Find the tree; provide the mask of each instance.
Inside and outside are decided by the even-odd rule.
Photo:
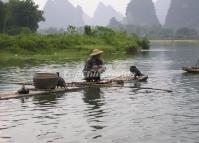
[[[112,29],[105,27],[101,26],[97,26],[94,31],[95,34],[103,37],[110,37],[108,36],[112,37],[115,33]]]
[[[73,35],[77,33],[77,28],[75,26],[69,25],[67,28],[67,33]]]
[[[189,28],[183,27],[185,28],[181,28],[176,31],[176,36],[179,38],[190,38],[197,37],[197,34],[198,36],[197,30],[190,28]]]
[[[4,26],[5,21],[6,11],[4,3],[0,0],[0,33],[3,32]]]
[[[17,0],[10,0],[9,3],[5,4],[7,5],[7,9],[8,13],[7,14],[6,27],[7,29],[15,27],[18,28],[28,27],[31,31],[35,32],[38,28],[38,24],[40,21],[44,21],[44,19],[42,15],[43,13],[42,11],[38,10],[38,5],[34,5],[36,4],[31,0],[25,0],[21,1]]]
[[[91,26],[86,25],[85,27],[84,25],[84,34],[87,35],[92,35],[93,34]]]

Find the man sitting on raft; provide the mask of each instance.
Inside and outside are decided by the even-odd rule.
[[[90,55],[90,58],[87,60],[83,71],[85,80],[89,82],[93,82],[93,81],[95,82],[100,81],[100,77],[101,73],[105,72],[106,68],[104,67],[103,66],[103,61],[101,59],[101,54],[104,52],[98,49],[94,49]]]

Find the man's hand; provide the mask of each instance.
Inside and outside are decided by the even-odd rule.
[[[102,73],[106,71],[106,67],[100,66],[93,66],[93,67],[92,71],[96,71],[100,73]]]
[[[99,71],[97,72],[102,73],[106,71],[106,67],[102,67],[97,70]]]

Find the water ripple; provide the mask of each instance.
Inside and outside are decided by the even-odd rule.
[[[53,142],[60,143],[67,142],[71,143],[82,142],[94,143],[107,142],[119,143],[124,142],[129,143],[134,142],[153,143],[160,142],[165,143],[169,142],[176,143],[193,143],[198,142],[199,136],[198,134],[199,130],[199,95],[199,75],[185,74],[180,70],[182,65],[192,63],[198,58],[199,48],[196,46],[189,47],[193,50],[187,50],[187,46],[177,47],[161,47],[154,47],[152,51],[146,52],[131,58],[124,60],[111,61],[107,63],[108,71],[102,77],[116,76],[129,73],[129,66],[135,64],[145,73],[149,75],[149,81],[145,83],[126,83],[124,87],[100,88],[89,88],[78,92],[62,94],[42,96],[4,101],[0,101],[0,143],[9,143],[18,142],[22,143],[47,142]],[[83,62],[73,62],[64,64],[43,64],[36,66],[28,66],[23,68],[13,67],[0,69],[0,90],[2,91],[19,89],[19,85],[6,84],[1,81],[8,79],[8,82],[15,81],[27,81],[32,82],[32,73],[45,71],[52,72],[61,71],[61,75],[68,81],[82,80],[81,70],[83,66]],[[170,93],[153,89],[143,89],[139,87],[148,87],[172,90],[174,92]]]

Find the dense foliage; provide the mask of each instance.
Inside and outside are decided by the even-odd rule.
[[[4,4],[0,1],[0,33],[3,32],[5,19],[5,14],[6,16]]]
[[[113,52],[122,51],[126,51],[129,49],[135,49],[135,50],[139,47],[148,48],[149,46],[145,39],[142,39],[134,35],[127,35],[126,33],[122,32],[115,32],[112,30],[104,27],[100,27],[92,28],[88,26],[87,26],[84,33],[79,32],[74,28],[76,27],[69,27],[67,32],[63,34],[44,35],[36,34],[32,34],[27,31],[18,35],[13,36],[4,34],[0,35],[0,50],[3,51],[9,51],[15,53],[26,53],[24,54],[31,53],[29,54],[41,52],[47,53],[50,51],[57,51],[65,49],[82,50],[87,50],[87,51],[94,48],[99,48],[107,51]]]
[[[35,32],[38,28],[38,24],[39,22],[44,20],[43,15],[42,17],[43,12],[39,10],[38,9],[38,5],[34,5],[36,4],[31,0],[25,0],[21,1],[17,0],[10,0],[9,2],[4,4],[1,1],[0,4],[0,32],[8,33],[9,34],[14,35],[12,34],[17,34],[24,28],[28,28],[33,32]]]

